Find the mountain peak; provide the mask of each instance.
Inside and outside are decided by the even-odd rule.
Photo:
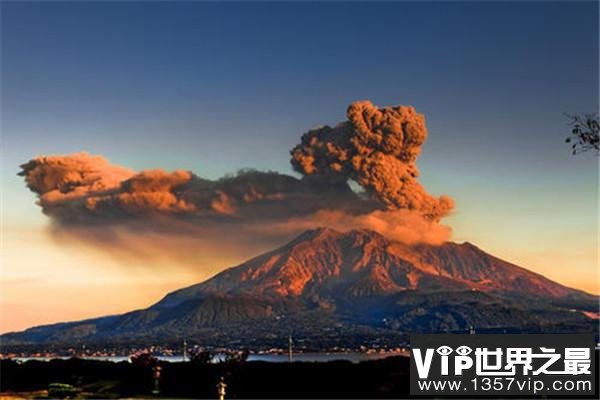
[[[307,230],[302,233],[295,239],[291,242],[306,240],[310,240],[322,238],[327,238],[338,239],[344,237],[369,236],[372,237],[384,238],[384,236],[377,232],[372,230],[366,229],[354,229],[342,232],[329,227],[319,227]]]
[[[303,241],[329,237],[329,238],[338,237],[344,234],[338,231],[328,227],[318,227],[316,228],[307,230],[302,233],[294,239],[293,239],[291,243]]]
[[[220,273],[205,282],[169,295],[160,304],[174,304],[183,299],[205,294],[234,295],[242,294],[257,297],[294,297],[311,298],[360,297],[398,293],[409,290],[464,290],[516,292],[539,296],[561,297],[575,291],[551,281],[540,275],[503,261],[486,253],[469,242],[459,244],[450,242],[437,246],[423,244],[412,246],[396,244],[376,232],[368,230],[351,230],[343,233],[330,228],[322,227],[306,231],[285,245]]]
[[[553,282],[539,275],[490,255],[468,242],[460,244],[450,242],[437,246],[421,244],[412,246],[395,244],[377,232],[366,230],[352,230],[344,233],[328,228],[318,228],[304,232],[289,243],[222,272],[204,282],[171,293],[150,308],[116,316],[30,329],[23,333],[2,336],[14,342],[50,342],[54,340],[70,341],[74,338],[131,337],[150,335],[178,336],[196,334],[207,340],[214,340],[225,332],[236,338],[259,337],[270,337],[277,331],[301,330],[322,340],[322,332],[334,324],[347,332],[370,332],[380,338],[382,330],[389,333],[460,330],[470,325],[496,328],[500,326],[522,329],[555,327],[559,329],[588,329],[592,321],[583,313],[577,313],[568,310],[596,311],[598,298]]]

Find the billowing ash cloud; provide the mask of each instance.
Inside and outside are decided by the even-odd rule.
[[[340,181],[354,180],[387,209],[403,209],[414,210],[426,217],[436,221],[447,215],[453,207],[453,200],[446,196],[436,198],[426,193],[417,180],[419,173],[415,163],[427,136],[424,116],[417,113],[414,108],[405,106],[378,108],[368,101],[352,103],[347,111],[347,120],[332,128],[327,126],[312,130],[304,134],[300,143],[291,151],[293,168],[306,176],[322,177],[331,181]]]
[[[367,212],[375,206],[374,202],[354,193],[344,182],[335,185],[313,180],[302,180],[282,174],[249,170],[214,181],[203,179],[188,171],[178,170],[171,172],[160,170],[148,170],[137,173],[111,164],[103,157],[79,153],[71,155],[38,157],[21,166],[20,175],[24,176],[29,188],[39,195],[39,203],[45,213],[61,224],[104,223],[126,223],[129,219],[158,218],[207,223],[211,221],[270,220],[306,215],[334,205],[338,209],[352,213]]]
[[[407,243],[441,243],[449,238],[450,229],[438,221],[452,210],[453,202],[448,196],[437,198],[428,194],[417,180],[418,172],[415,161],[426,138],[425,119],[411,107],[377,108],[369,102],[355,102],[348,109],[347,120],[332,128],[327,126],[304,133],[300,144],[291,151],[293,168],[303,175],[301,179],[277,173],[247,170],[216,180],[209,180],[188,171],[149,170],[137,172],[110,163],[102,157],[85,153],[36,157],[20,167],[28,187],[37,194],[44,213],[52,218],[56,238],[70,238],[125,252],[156,254],[164,258],[197,260],[197,250],[224,249],[231,256],[238,250],[241,258],[280,244],[304,229],[328,225],[339,230],[359,228],[373,229],[393,239]],[[364,188],[364,193],[357,193],[350,188],[349,181],[354,181]]]

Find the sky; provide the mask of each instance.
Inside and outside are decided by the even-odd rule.
[[[410,104],[426,117],[429,136],[418,162],[422,183],[430,193],[451,195],[457,204],[454,213],[443,221],[453,228],[453,241],[468,241],[497,256],[540,273],[563,284],[598,294],[598,157],[590,153],[572,156],[564,140],[569,132],[564,113],[592,112],[598,110],[598,2],[479,2],[315,3],[1,2],[2,217],[1,315],[0,331],[20,330],[34,325],[116,313],[150,305],[171,290],[200,281],[240,260],[228,254],[212,254],[199,269],[146,267],[143,259],[122,261],[105,252],[58,241],[49,230],[50,221],[35,204],[36,198],[16,174],[21,164],[38,155],[86,151],[135,170],[154,168],[193,170],[199,176],[212,179],[248,167],[291,174],[289,150],[298,143],[300,135],[315,126],[343,121],[349,103],[367,99],[380,106]]]

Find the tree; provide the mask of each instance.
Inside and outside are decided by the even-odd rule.
[[[210,352],[201,348],[196,346],[192,349],[191,350],[189,354],[190,358],[190,361],[195,364],[208,364],[212,362],[213,356]]]
[[[141,351],[134,354],[130,357],[130,362],[134,365],[146,369],[150,369],[155,367],[158,363],[158,359],[150,353],[146,351]]]
[[[566,138],[565,143],[571,143],[572,153],[576,154],[592,150],[599,154],[600,154],[600,143],[599,132],[600,124],[597,114],[585,114],[573,115],[567,114],[572,135]]]
[[[223,363],[231,365],[240,365],[246,362],[249,356],[249,351],[248,349],[244,349],[240,351],[232,351],[225,354],[225,359],[224,357]]]
[[[140,351],[130,356],[130,363],[134,366],[133,373],[134,380],[141,390],[157,392],[159,390],[158,386],[160,377],[161,366],[159,364],[159,360],[148,351]]]

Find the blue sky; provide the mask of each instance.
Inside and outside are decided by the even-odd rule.
[[[572,157],[563,139],[569,132],[563,112],[590,112],[598,109],[598,2],[277,3],[33,2],[2,2],[2,163],[4,228],[48,223],[17,174],[18,165],[39,154],[62,154],[85,150],[131,168],[189,169],[209,179],[247,167],[291,173],[289,151],[309,127],[343,121],[346,107],[354,100],[368,99],[379,105],[411,104],[428,119],[429,138],[418,161],[425,187],[434,194],[450,194],[457,202],[456,214],[447,220],[454,228],[456,241],[471,240],[485,249],[567,283],[598,291],[585,283],[596,271],[598,158],[591,154]]]
[[[287,170],[288,151],[302,132],[315,125],[342,120],[347,103],[357,99],[370,99],[379,105],[410,104],[427,115],[431,137],[421,162],[423,169],[444,162],[468,171],[498,162],[506,165],[499,171],[494,165],[489,171],[512,173],[524,165],[539,169],[564,170],[555,164],[563,149],[555,140],[564,136],[564,112],[591,111],[598,107],[597,3],[507,3],[250,3],[3,3],[3,125],[9,162],[18,163],[37,153],[75,151],[84,148],[137,168],[155,166],[157,158],[164,167],[189,167],[212,176],[244,166]]]

